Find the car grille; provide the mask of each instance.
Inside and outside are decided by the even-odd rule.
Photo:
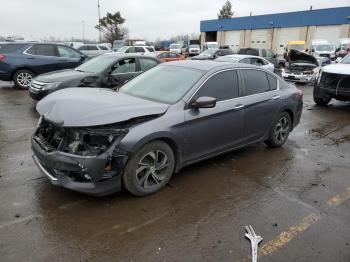
[[[330,58],[330,54],[321,54],[318,56],[322,57],[326,57]]]
[[[35,92],[38,92],[47,84],[45,83],[34,80],[32,82],[31,80],[30,86],[31,90]]]
[[[350,88],[350,76],[338,74],[328,73],[322,73],[321,79],[320,82],[321,85],[326,87],[330,89],[337,89],[338,87],[338,90],[349,90]]]

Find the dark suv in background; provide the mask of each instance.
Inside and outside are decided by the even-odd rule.
[[[8,43],[0,45],[0,80],[7,81],[13,81],[16,87],[21,88],[28,88],[29,84],[33,77],[40,74],[63,69],[74,68],[83,63],[87,58],[87,56],[80,52],[68,46],[64,45],[49,43]]]

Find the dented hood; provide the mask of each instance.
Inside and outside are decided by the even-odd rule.
[[[59,126],[70,127],[96,126],[122,122],[131,119],[144,116],[164,114],[170,105],[150,101],[120,93],[108,89],[88,88],[68,88],[52,93],[40,101],[37,105],[37,111],[47,120]]]
[[[316,58],[315,57],[304,52],[299,51],[294,49],[290,49],[290,50],[288,53],[287,61],[288,61],[290,65],[295,64],[311,64],[317,66],[318,66],[318,63]]]

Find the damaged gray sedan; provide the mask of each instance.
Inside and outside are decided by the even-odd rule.
[[[127,83],[117,92],[111,90],[90,88],[83,91],[79,88],[71,88],[58,91],[48,96],[38,103],[37,110],[41,116],[38,126],[32,138],[33,157],[40,170],[55,184],[75,191],[98,196],[106,195],[119,191],[124,187],[133,194],[139,196],[151,194],[160,190],[167,184],[173,174],[185,166],[231,150],[262,141],[273,147],[278,147],[284,144],[290,132],[299,122],[302,109],[302,92],[271,72],[251,65],[197,61],[181,61],[158,65]]]

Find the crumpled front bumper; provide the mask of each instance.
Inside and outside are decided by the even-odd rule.
[[[108,176],[108,171],[106,171],[106,166],[110,157],[110,151],[97,156],[85,156],[75,155],[58,151],[47,152],[33,137],[32,140],[32,149],[34,153],[33,158],[38,167],[51,182],[54,185],[61,186],[74,191],[96,196],[102,196],[111,194],[121,190],[121,176],[128,158],[126,154],[124,155],[121,154],[114,157],[114,162],[115,166],[113,174],[114,175]],[[90,179],[76,179],[76,174],[82,175],[87,174]]]
[[[312,82],[315,78],[313,74],[302,74],[304,73],[298,74],[294,73],[290,72],[290,73],[283,71],[282,70],[282,74],[281,74],[283,78],[284,79],[288,81],[296,82],[301,83],[308,83]]]

